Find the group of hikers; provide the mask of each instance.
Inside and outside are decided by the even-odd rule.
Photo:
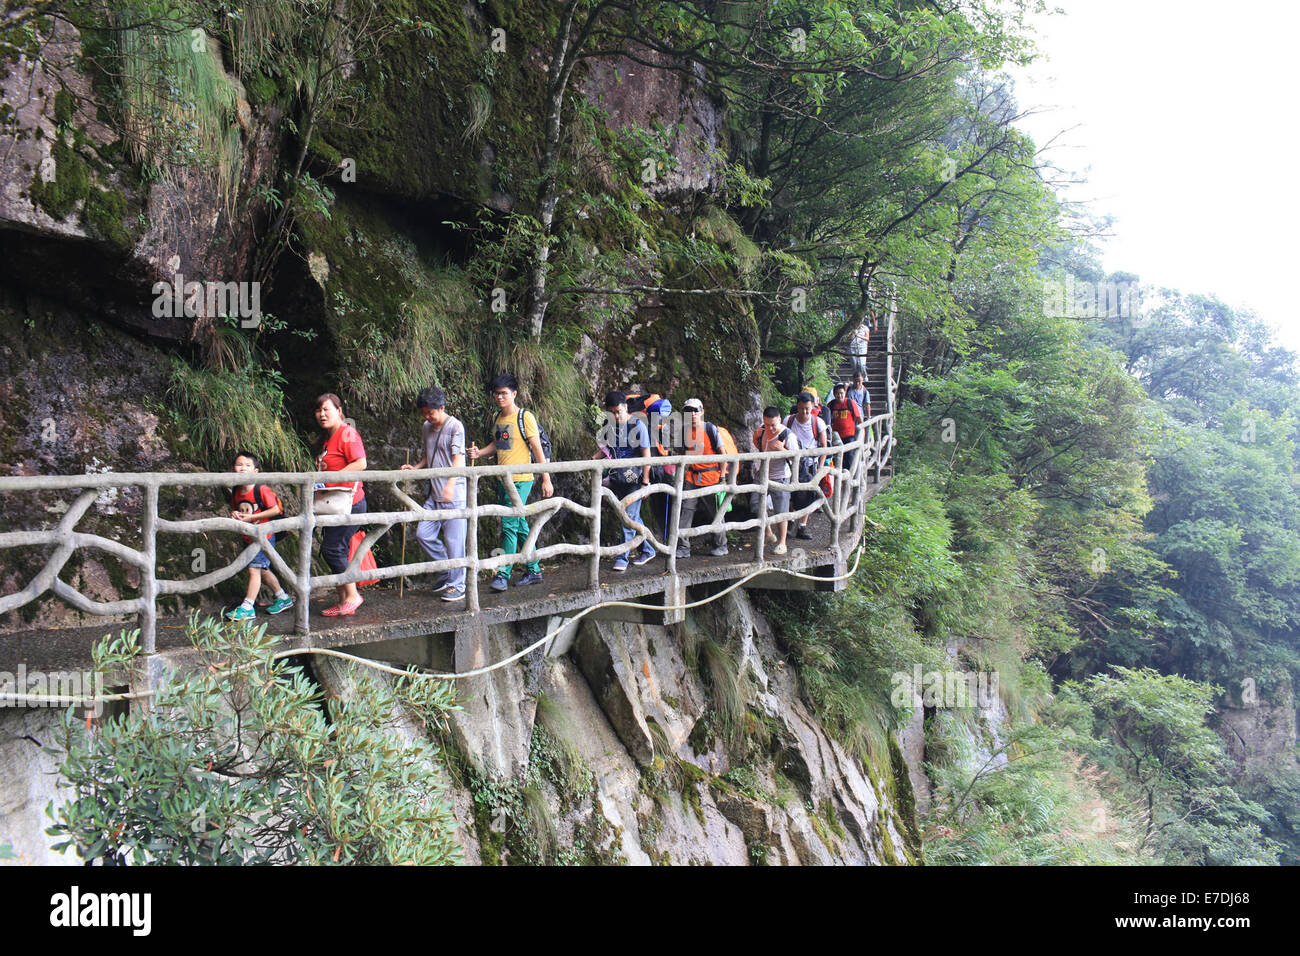
[[[683,404],[685,416],[676,432],[661,423],[671,420],[671,404],[657,395],[611,390],[605,396],[606,423],[593,458],[628,463],[607,469],[607,483],[633,523],[640,523],[645,496],[626,501],[637,489],[664,480],[673,470],[655,465],[655,458],[673,454],[720,456],[738,451],[727,429],[706,420],[703,401],[692,397]],[[516,505],[506,482],[511,480],[520,503],[527,503],[538,475],[525,469],[532,463],[550,461],[550,440],[533,413],[518,406],[519,381],[508,372],[492,378],[487,390],[497,409],[487,446],[469,442],[463,422],[447,412],[446,394],[437,385],[423,389],[414,402],[423,419],[420,460],[400,469],[463,468],[470,461],[493,456],[499,465],[522,467],[496,482],[498,503]],[[852,441],[872,411],[863,368],[857,367],[852,383],[837,383],[822,403],[811,386],[802,390],[788,416],[775,406],[764,408],[763,425],[751,436],[754,451],[821,450],[820,454],[797,457],[800,483],[809,483],[836,444]],[[327,392],[316,399],[315,418],[325,437],[315,465],[322,472],[365,471],[367,464],[366,448],[356,428],[345,420],[340,396]],[[250,476],[250,483],[233,488],[229,516],[250,524],[262,524],[284,514],[276,492],[253,477],[261,465],[256,455],[242,450],[234,458],[233,471]],[[271,570],[269,555],[260,550],[248,561],[249,581],[244,601],[225,616],[232,620],[252,619],[264,584],[274,599],[265,610],[274,615],[295,606]],[[432,562],[465,557],[466,517],[422,520],[416,526],[416,540]],[[364,485],[359,481],[318,484],[311,507],[316,514],[364,514],[367,510]],[[433,512],[465,509],[467,481],[462,475],[430,479],[425,509]],[[333,573],[342,573],[350,562],[356,526],[324,527],[320,555]],[[686,465],[682,483],[688,491],[724,484],[739,474],[740,462],[721,461]],[[681,529],[712,524],[725,497],[722,492],[683,498],[679,521]],[[529,536],[529,521],[519,514],[501,517],[500,554],[518,554]],[[636,529],[622,525],[625,550],[613,559],[615,572],[651,561],[656,551],[647,539],[633,555]],[[773,491],[769,494],[769,515],[801,510],[816,501],[817,491]],[[466,567],[444,570],[434,590],[447,603],[466,598]],[[356,583],[338,585],[338,602],[322,611],[325,616],[352,616],[363,603]],[[791,484],[791,458],[755,463],[767,467],[770,482]],[[776,555],[786,554],[787,521],[770,526],[766,535]],[[498,567],[489,586],[497,592],[509,588],[513,565]],[[714,557],[729,553],[724,531],[704,535]],[[542,582],[541,564],[530,561],[516,587]],[[550,473],[540,472],[541,496],[548,499],[554,493]],[[805,514],[795,529],[795,538],[811,539]],[[690,540],[678,542],[677,558],[691,557]],[[844,452],[844,467],[851,470],[855,451]]]

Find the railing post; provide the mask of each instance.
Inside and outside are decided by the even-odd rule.
[[[601,542],[601,515],[602,469],[599,463],[593,463],[591,477],[591,506],[593,512],[591,522],[591,541],[592,551],[589,568],[589,585],[594,591],[599,589],[600,552]]]
[[[835,473],[832,478],[833,483],[832,494],[830,504],[833,527],[832,543],[835,550],[840,548],[841,531],[843,520],[843,508],[845,491],[844,487],[845,481],[851,479],[844,473],[843,464],[844,453],[842,444],[834,456],[835,467]]]
[[[768,516],[769,512],[768,499],[770,488],[770,461],[761,462],[762,472],[762,479],[759,494],[759,518],[758,537],[756,547],[756,560],[761,563],[765,559],[766,538],[769,526]]]
[[[466,545],[466,554],[471,560],[467,573],[466,589],[467,597],[467,608],[470,613],[477,613],[480,609],[479,580],[479,556],[477,514],[478,490],[479,476],[472,469],[467,480],[467,492],[466,499],[471,513],[468,518]]]
[[[159,488],[152,482],[145,487],[145,504],[142,525],[142,547],[144,566],[141,570],[141,596],[142,606],[139,616],[142,652],[146,654],[154,654],[156,647],[157,596],[157,532]]]
[[[673,502],[670,508],[668,542],[668,570],[670,574],[675,576],[677,572],[676,561],[683,491],[686,465],[677,464],[674,478],[674,489]]]
[[[314,481],[306,480],[301,487],[301,526],[299,540],[298,568],[294,586],[298,592],[299,600],[295,616],[295,629],[298,634],[307,636],[310,632],[311,567],[315,518],[313,507],[314,501]]]

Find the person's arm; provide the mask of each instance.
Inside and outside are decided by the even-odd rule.
[[[441,498],[442,503],[446,504],[450,504],[454,501],[456,482],[465,479],[455,478],[451,478],[445,482]],[[451,467],[457,468],[461,468],[465,467],[465,453],[458,452],[453,454],[451,458]]]
[[[421,458],[417,464],[404,464],[398,468],[400,470],[419,470],[428,467],[427,460],[427,456]]]
[[[527,443],[536,462],[541,463],[547,460],[540,441],[540,430],[535,418],[530,411],[524,413],[524,425],[526,430],[531,422],[534,434],[527,436]],[[542,496],[548,498],[553,495],[553,486],[549,472],[542,472]]]
[[[487,457],[494,456],[497,452],[495,440],[486,446],[480,449],[476,444],[472,444],[469,449],[468,453],[470,460],[476,460],[481,457]]]
[[[639,422],[639,435],[641,443],[639,456],[644,459],[651,459],[651,455],[649,431],[644,422]],[[651,467],[648,461],[643,464],[641,484],[645,486],[650,484]]]

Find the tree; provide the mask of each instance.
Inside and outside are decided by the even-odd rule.
[[[1143,845],[1160,851],[1167,862],[1210,864],[1247,863],[1275,863],[1278,846],[1261,835],[1260,824],[1269,817],[1262,807],[1242,799],[1231,787],[1223,784],[1225,756],[1219,737],[1204,723],[1220,688],[1151,670],[1114,667],[1113,674],[1097,674],[1082,684],[1068,684],[1063,695],[1066,706],[1081,701],[1087,705],[1096,739],[1091,748],[1103,766],[1114,770],[1137,799],[1142,815]]]
[[[410,677],[388,686],[365,675],[358,678],[353,699],[325,701],[300,668],[277,654],[276,640],[260,629],[235,628],[195,616],[188,627],[202,666],[172,673],[158,689],[149,706],[105,719],[99,729],[88,729],[70,708],[62,723],[62,775],[72,792],[48,833],[64,839],[55,849],[75,848],[86,862],[152,864],[230,864],[253,863],[435,864],[455,862],[459,856],[437,748],[421,736],[403,732],[403,707],[431,732],[440,726],[453,698],[448,684]],[[95,670],[120,673],[137,664],[134,637],[123,637],[96,649]]]

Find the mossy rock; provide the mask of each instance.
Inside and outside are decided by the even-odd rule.
[[[55,142],[52,149],[52,156],[54,163],[54,178],[47,182],[43,180],[39,171],[32,181],[29,194],[33,202],[56,220],[65,220],[77,207],[78,203],[86,199],[90,190],[90,170],[86,161],[60,137]]]
[[[500,3],[488,7],[486,20],[471,16],[459,0],[382,0],[379,15],[427,22],[434,36],[414,27],[403,27],[384,43],[382,55],[361,64],[356,80],[364,86],[365,103],[358,116],[323,122],[315,147],[317,158],[334,169],[331,157],[356,159],[358,184],[371,190],[408,198],[431,198],[444,193],[472,201],[486,201],[494,190],[516,191],[526,176],[536,176],[536,146],[544,108],[544,75],[534,62],[535,44],[522,39],[548,37],[543,21],[549,15],[531,5]],[[490,50],[491,29],[498,26],[506,30],[506,52]],[[479,162],[491,156],[492,173],[484,177]]]
[[[123,224],[126,214],[126,203],[122,193],[94,188],[87,193],[84,218],[96,235],[118,246],[125,247],[132,245],[131,237]]]

